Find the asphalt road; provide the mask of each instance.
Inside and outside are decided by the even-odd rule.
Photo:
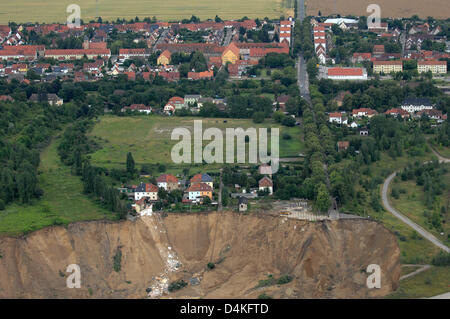
[[[303,56],[300,53],[298,60],[297,59],[298,79],[298,84],[301,96],[303,98],[309,103],[311,104],[311,99],[309,93],[309,81],[307,71],[307,67],[306,62]]]
[[[297,3],[298,4],[297,7],[298,12],[297,13],[297,19],[301,20],[302,22],[305,17],[305,1],[303,0],[298,0]]]
[[[394,172],[386,179],[383,185],[382,192],[382,200],[384,208],[387,210],[403,222],[412,228],[423,237],[428,240],[436,246],[448,253],[450,252],[450,248],[444,244],[433,235],[396,210],[396,209],[391,206],[388,200],[388,195],[387,197],[389,186],[395,176],[396,176],[396,172]],[[441,163],[443,162],[448,163],[450,160],[443,157],[437,153],[432,149],[433,152],[438,158]]]

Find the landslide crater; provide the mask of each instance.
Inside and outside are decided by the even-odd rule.
[[[164,218],[159,215],[147,216],[136,220],[117,223],[101,221],[75,223],[66,227],[53,227],[40,230],[20,238],[0,237],[0,298],[148,298],[148,293],[153,294],[166,290],[160,297],[169,298],[256,298],[263,293],[276,298],[355,298],[378,297],[385,295],[396,289],[401,272],[399,260],[400,251],[395,236],[380,224],[366,220],[345,220],[318,222],[310,222],[264,215],[242,215],[231,212],[201,214],[170,214]],[[368,289],[366,285],[367,274],[365,270],[369,264],[378,264],[381,268],[381,289]],[[70,273],[65,273],[68,264],[78,264],[81,270],[81,288],[66,288],[66,281]],[[261,288],[258,281],[270,279],[270,275],[276,279],[288,274],[293,280],[281,286],[275,283]],[[179,290],[167,293],[168,284],[183,280],[189,285]],[[209,261],[215,264],[214,269],[207,269]]]

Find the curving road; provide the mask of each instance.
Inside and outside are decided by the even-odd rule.
[[[403,222],[411,227],[423,237],[428,240],[436,246],[448,253],[450,253],[450,248],[444,244],[433,235],[396,210],[396,209],[391,206],[388,200],[388,195],[387,197],[389,186],[393,179],[396,175],[396,172],[394,172],[386,179],[383,185],[382,192],[382,200],[384,208],[387,210]],[[445,158],[438,154],[434,149],[430,147],[432,151],[438,158],[440,163],[449,163],[450,159]]]

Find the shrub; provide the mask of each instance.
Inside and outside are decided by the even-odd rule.
[[[113,264],[114,271],[119,272],[120,272],[121,268],[121,259],[122,255],[120,247],[118,247],[115,256],[113,258],[114,266]]]
[[[286,140],[291,140],[292,138],[292,136],[290,134],[286,133],[285,132],[282,136],[283,139]]]
[[[282,285],[282,284],[286,284],[292,281],[292,277],[288,275],[284,275],[282,276],[277,280],[277,284]]]
[[[183,280],[179,280],[179,281],[171,283],[168,288],[169,293],[170,292],[173,292],[181,289],[186,286],[187,286],[187,283]]]
[[[213,262],[209,262],[207,265],[207,267],[210,271],[211,270],[215,268],[215,264]]]
[[[285,126],[291,127],[295,126],[296,121],[295,120],[295,119],[290,116],[286,116],[282,121],[282,123],[281,124]]]
[[[436,266],[450,266],[450,253],[445,253],[442,251],[440,251],[439,254],[435,255],[432,259],[432,264]]]
[[[265,293],[264,293],[260,295],[259,294],[258,299],[273,299],[273,298]]]

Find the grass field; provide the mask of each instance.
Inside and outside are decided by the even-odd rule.
[[[442,235],[434,228],[430,225],[427,218],[424,214],[424,211],[432,212],[425,206],[424,201],[425,194],[424,193],[422,187],[417,186],[415,181],[402,181],[399,179],[395,179],[391,186],[405,191],[405,194],[399,194],[399,198],[395,199],[391,195],[389,199],[395,208],[412,220],[430,232],[439,239],[448,245],[450,244],[447,236],[450,232],[450,220],[446,219],[444,224],[443,222],[444,235]],[[449,192],[447,191],[437,197],[435,204],[435,210],[439,211],[441,206],[447,205]],[[447,184],[447,190],[450,189],[450,171],[442,177]],[[450,169],[450,164],[446,166]]]
[[[103,147],[90,156],[94,165],[111,168],[112,167],[125,168],[126,154],[131,151],[136,164],[151,164],[162,163],[172,165],[171,153],[172,147],[179,142],[171,140],[171,133],[174,128],[183,127],[192,130],[194,121],[201,118],[185,117],[138,116],[137,116],[131,117],[103,116],[90,133],[90,137],[95,139]],[[280,157],[290,157],[295,156],[304,151],[304,145],[302,141],[302,129],[298,127],[282,127],[272,122],[256,124],[246,119],[202,119],[203,130],[212,127],[219,128],[225,136],[225,129],[242,127],[244,129],[251,127],[257,128],[280,127]],[[281,138],[286,133],[292,137],[289,141]],[[207,145],[210,141],[204,141],[203,146]],[[221,164],[211,164],[212,168]]]
[[[263,17],[277,18],[286,13],[292,14],[294,0],[249,0],[245,1],[233,0],[222,1],[218,0],[168,0],[164,1],[152,0],[129,0],[125,1],[117,0],[80,0],[76,1],[70,0],[44,0],[40,1],[30,0],[16,0],[14,1],[2,1],[0,8],[0,23],[4,24],[10,21],[21,22],[65,22],[69,15],[66,11],[67,6],[72,3],[80,5],[81,11],[81,19],[87,22],[99,16],[105,21],[120,18],[151,17],[156,16],[158,20],[166,21],[187,18],[196,15],[202,19],[213,18],[218,15],[223,19],[239,19],[246,15],[250,18]]]
[[[449,292],[450,290],[450,266],[445,267],[433,267],[414,276],[401,281],[398,289],[386,298],[398,299],[411,298],[427,298]]]
[[[35,205],[25,205],[13,204],[8,206],[4,211],[0,212],[0,234],[14,235],[18,235],[52,225],[57,224],[66,224],[72,222],[83,220],[88,220],[109,219],[113,217],[112,214],[101,207],[82,194],[82,183],[79,177],[71,175],[69,167],[65,166],[61,163],[57,154],[57,147],[58,141],[56,138],[41,154],[41,160],[39,180],[39,185],[43,189],[44,193],[43,197],[37,201]]]

